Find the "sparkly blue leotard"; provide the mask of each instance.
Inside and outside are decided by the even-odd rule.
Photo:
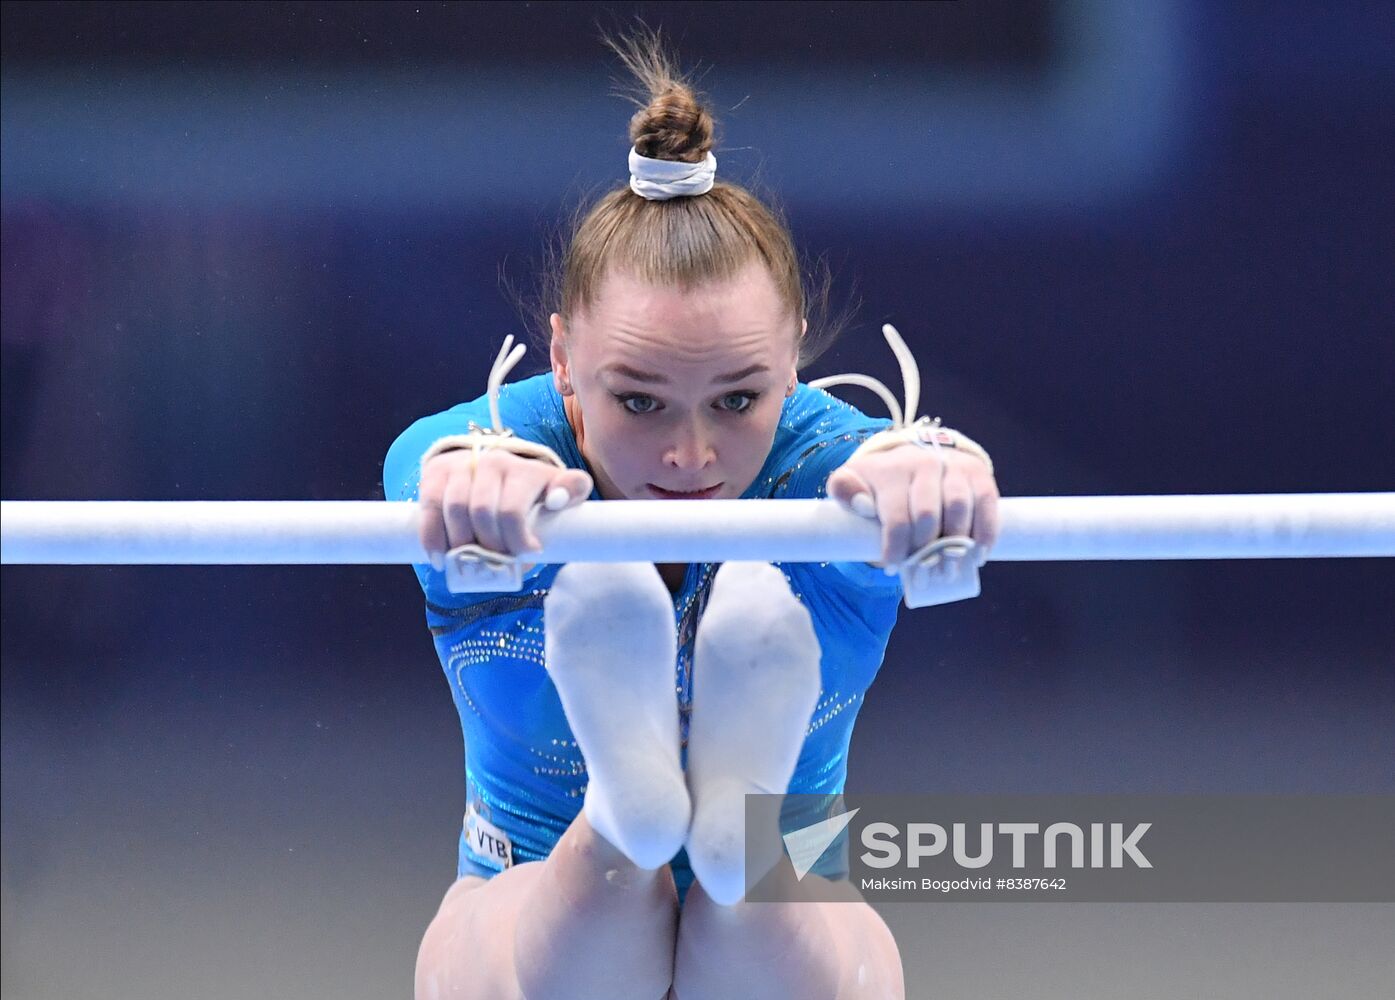
[[[544,664],[543,600],[559,566],[537,566],[526,575],[521,592],[501,594],[451,594],[442,574],[421,563],[414,567],[426,597],[426,616],[461,719],[466,749],[467,826],[459,838],[458,873],[490,877],[507,864],[544,859],[580,810],[587,780],[586,767]],[[821,690],[788,791],[831,795],[843,791],[852,726],[864,695],[880,667],[901,596],[900,582],[865,564],[780,564],[793,592],[809,610],[821,648]],[[826,479],[866,437],[890,425],[803,383],[785,401],[771,452],[743,499],[824,497]],[[520,437],[546,444],[570,467],[587,469],[549,373],[503,386],[499,398],[502,423]],[[384,465],[384,487],[387,500],[417,499],[421,456],[438,437],[467,432],[469,422],[490,427],[487,399],[482,398],[414,422],[391,446]],[[717,565],[690,565],[674,603],[679,649],[675,680],[686,765],[693,641]],[[670,863],[681,897],[694,879],[684,850]],[[846,873],[838,851],[830,851],[815,872],[832,876]]]

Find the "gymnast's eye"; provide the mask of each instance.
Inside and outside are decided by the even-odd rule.
[[[636,393],[614,394],[622,407],[630,414],[640,415],[655,412],[659,407],[657,402],[652,396]]]
[[[759,392],[746,391],[726,394],[718,401],[717,408],[724,412],[735,413],[742,413],[748,411],[760,396]]]

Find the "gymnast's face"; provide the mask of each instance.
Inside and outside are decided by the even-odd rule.
[[[602,496],[608,499],[735,499],[753,482],[770,450],[785,397],[794,391],[798,341],[804,326],[789,315],[765,266],[754,262],[730,280],[682,291],[675,287],[655,287],[623,274],[608,275],[593,306],[564,325],[559,314],[551,316],[553,374],[577,439]]]

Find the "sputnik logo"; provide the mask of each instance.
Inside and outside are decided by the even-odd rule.
[[[846,827],[861,807],[784,834],[782,838],[798,880],[803,879],[833,842]]]

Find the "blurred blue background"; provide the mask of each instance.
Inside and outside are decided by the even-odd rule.
[[[803,250],[834,268],[836,304],[858,305],[854,326],[806,378],[854,368],[895,380],[878,328],[893,321],[918,353],[926,408],[991,449],[1005,495],[1351,491],[1395,489],[1395,169],[1395,21],[1387,4],[982,0],[962,3],[5,4],[0,42],[0,269],[3,275],[3,497],[7,499],[376,499],[385,448],[412,419],[478,395],[499,340],[526,327],[500,277],[528,290],[549,234],[576,204],[624,181],[628,105],[610,94],[619,68],[595,36],[641,17],[673,38],[720,121],[720,175],[777,193]],[[405,996],[420,935],[453,876],[464,784],[458,723],[406,567],[7,567],[3,574],[3,989],[9,997]],[[1395,792],[1395,644],[1389,560],[990,565],[978,601],[904,615],[855,733],[849,787],[860,791]],[[1394,976],[1395,906],[886,905],[914,996],[1376,996]]]

